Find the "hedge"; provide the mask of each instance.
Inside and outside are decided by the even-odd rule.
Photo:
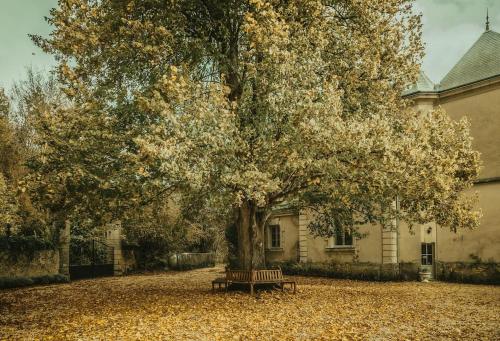
[[[23,287],[33,285],[37,285],[57,283],[68,283],[70,277],[59,274],[55,275],[47,275],[35,277],[0,277],[0,289]]]
[[[5,251],[9,253],[20,254],[33,253],[37,251],[48,250],[55,250],[56,247],[54,243],[51,241],[33,236],[14,235],[12,236],[4,236],[0,237],[0,251]]]

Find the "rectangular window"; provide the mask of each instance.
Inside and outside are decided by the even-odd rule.
[[[352,233],[348,230],[341,229],[337,229],[334,234],[334,236],[330,237],[328,243],[328,247],[345,246],[352,246],[353,244],[353,238]]]
[[[271,225],[269,226],[270,230],[270,234],[271,248],[280,248],[281,246],[281,230],[279,225]]]
[[[421,264],[424,265],[432,265],[433,263],[433,244],[431,243],[422,243],[421,248]]]

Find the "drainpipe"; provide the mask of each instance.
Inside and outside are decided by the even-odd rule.
[[[438,226],[436,222],[435,227],[435,233],[434,252],[434,261],[433,259],[434,275],[435,279],[438,280],[438,263],[437,265],[438,259],[438,251],[437,253],[438,245]]]
[[[397,254],[397,259],[396,259],[399,266],[400,268],[400,239],[399,224],[399,220],[397,215],[395,219],[396,223],[396,229],[397,237],[396,235]],[[399,213],[399,199],[397,195],[396,198],[396,212]]]

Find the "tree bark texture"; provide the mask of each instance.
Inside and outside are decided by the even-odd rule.
[[[239,209],[238,216],[237,230],[238,240],[238,261],[240,269],[245,270],[264,269],[265,267],[264,230],[265,220],[262,215],[257,210],[257,206],[251,200],[243,203]]]

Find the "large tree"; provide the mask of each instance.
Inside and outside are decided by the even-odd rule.
[[[46,156],[48,169],[59,174],[58,158],[71,158],[66,165],[79,170],[65,174],[63,178],[81,190],[79,176],[85,173],[95,188],[105,187],[106,195],[100,194],[99,210],[118,206],[128,196],[138,201],[150,200],[173,188],[205,193],[223,199],[206,202],[229,202],[233,208],[238,238],[238,259],[243,269],[264,267],[264,227],[274,207],[283,202],[296,202],[300,208],[309,208],[317,212],[317,223],[310,225],[316,234],[327,235],[337,228],[352,228],[361,221],[384,222],[396,215],[410,222],[435,221],[452,229],[477,226],[478,214],[461,192],[471,186],[478,170],[478,155],[472,149],[466,121],[452,122],[443,111],[415,114],[401,97],[404,87],[415,80],[422,54],[419,17],[413,14],[412,0],[234,0],[220,1],[184,0],[60,0],[48,20],[55,28],[49,38],[33,37],[36,43],[59,60],[59,75],[67,93],[77,106],[60,112],[65,121],[57,131],[62,134]],[[86,199],[74,206],[84,213]],[[399,197],[398,211],[391,203]]]

